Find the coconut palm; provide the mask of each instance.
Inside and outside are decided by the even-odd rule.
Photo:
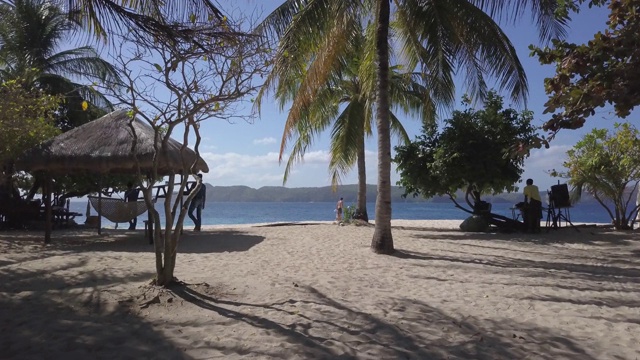
[[[111,45],[119,45],[114,42],[118,35],[133,34],[139,39],[143,38],[150,40],[150,44],[158,41],[183,43],[206,48],[212,44],[210,40],[214,38],[218,40],[222,38],[230,40],[239,35],[226,26],[231,20],[226,17],[213,0],[149,0],[143,1],[121,0],[49,0],[63,7],[72,19],[80,24],[82,28],[105,42],[111,40]],[[11,0],[0,0],[4,2],[11,2]]]
[[[472,97],[483,97],[488,91],[486,76],[496,79],[500,88],[510,92],[512,99],[524,103],[527,95],[527,82],[524,70],[509,39],[492,17],[518,19],[529,8],[543,39],[564,35],[564,19],[558,19],[554,14],[559,2],[551,0],[393,0],[393,13],[389,0],[290,0],[283,3],[258,30],[279,40],[278,55],[298,58],[288,62],[294,65],[320,49],[325,49],[316,56],[318,65],[331,64],[339,61],[339,54],[347,47],[356,22],[361,21],[360,13],[375,21],[375,64],[377,85],[375,109],[378,138],[378,191],[376,203],[376,225],[372,242],[372,251],[379,253],[392,253],[394,249],[391,228],[390,170],[391,166],[390,123],[390,38],[396,39],[402,55],[410,66],[418,67],[424,74],[429,74],[427,86],[437,105],[452,106],[455,90],[453,79],[454,73],[462,74]],[[311,102],[317,91],[313,87],[326,81],[328,74],[321,65],[308,69],[310,81],[301,86],[303,101]],[[393,14],[394,30],[391,36],[389,31]],[[292,70],[283,65],[280,72]],[[291,111],[299,111],[293,106]]]
[[[88,46],[68,49],[62,48],[77,32],[79,25],[69,20],[68,16],[48,0],[16,0],[11,4],[0,4],[0,77],[4,80],[19,78],[26,80],[27,85],[38,87],[53,95],[65,95],[68,99],[65,108],[71,111],[80,110],[82,99],[101,108],[110,108],[111,104],[102,94],[92,88],[91,83],[106,83],[114,84],[119,81],[118,73],[111,64],[100,58],[96,50]],[[79,109],[69,108],[74,103]]]
[[[305,151],[311,146],[315,136],[329,128],[332,124],[329,168],[333,187],[339,184],[342,177],[346,174],[357,164],[358,174],[358,193],[355,217],[368,222],[366,189],[365,137],[371,135],[373,109],[372,105],[375,100],[375,75],[371,66],[373,45],[370,40],[373,36],[365,37],[362,30],[351,39],[352,43],[347,49],[340,62],[335,65],[328,81],[320,86],[313,102],[301,106],[301,111],[290,113],[283,132],[280,151],[281,162],[289,140],[295,139],[286,165],[283,183],[286,183],[293,165],[304,158]],[[392,72],[391,89],[393,96],[392,103],[405,113],[422,115],[424,121],[433,120],[431,109],[432,102],[426,88],[420,85],[417,74],[399,72],[403,68],[397,65]],[[302,68],[302,73],[286,72],[287,79],[270,77],[264,89],[269,89],[270,82],[277,81],[275,95],[280,99],[292,99],[293,107],[297,106],[299,85],[308,80],[304,76],[307,72]],[[397,117],[391,113],[391,128],[401,141],[408,142],[409,138]],[[266,91],[262,91],[257,98],[256,104],[259,109]],[[283,59],[277,59],[276,63],[281,63]],[[290,83],[294,86],[283,86]],[[310,64],[316,59],[311,58]]]

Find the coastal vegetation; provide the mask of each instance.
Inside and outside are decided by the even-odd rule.
[[[0,163],[7,168],[12,168],[12,161],[26,150],[57,134],[61,131],[55,126],[55,112],[62,98],[46,94],[40,90],[24,86],[20,80],[3,81],[0,87],[0,95],[2,99],[0,103],[0,144]],[[5,175],[10,175],[8,170]]]
[[[116,69],[107,61],[101,58],[96,50],[90,46],[69,46],[78,32],[82,30],[79,24],[71,20],[66,12],[51,1],[39,0],[17,0],[0,4],[0,62],[1,66],[0,79],[6,81],[18,79],[25,88],[37,89],[46,94],[63,97],[55,114],[56,126],[64,132],[84,123],[111,109],[111,102],[100,92],[96,90],[95,84],[106,82],[113,84],[119,84],[119,75]],[[104,112],[97,113],[98,109]]]
[[[583,137],[572,149],[567,152],[568,158],[563,165],[569,170],[561,173],[557,171],[554,175],[565,177],[574,188],[572,193],[574,201],[579,200],[583,192],[590,194],[608,213],[616,229],[631,229],[630,221],[635,220],[640,205],[635,200],[640,180],[640,130],[626,122],[625,124],[616,124],[614,132],[604,129],[594,129]]]
[[[423,133],[409,145],[396,147],[396,155],[393,161],[397,163],[401,178],[398,184],[406,189],[406,195],[421,196],[428,198],[437,195],[447,195],[459,208],[470,213],[476,213],[487,209],[477,209],[486,203],[480,198],[484,194],[495,194],[514,191],[523,171],[524,160],[529,154],[515,156],[520,150],[528,148],[528,144],[536,138],[536,130],[532,123],[532,113],[528,111],[519,112],[511,108],[503,109],[503,98],[492,91],[488,95],[483,110],[470,108],[470,100],[466,99],[467,110],[454,112],[452,117],[444,121],[444,126],[440,131],[434,126],[424,126]],[[464,200],[469,207],[465,208],[457,198],[456,194],[462,188],[464,192]]]
[[[640,78],[640,58],[637,54],[640,43],[640,18],[638,14],[640,0],[580,0],[575,2],[569,1],[564,2],[565,10],[578,12],[585,3],[590,7],[607,5],[610,11],[606,29],[596,32],[591,40],[583,44],[570,43],[559,39],[554,40],[551,47],[540,48],[532,46],[532,54],[538,57],[542,64],[554,64],[556,68],[555,76],[545,79],[545,89],[550,98],[545,105],[545,113],[552,113],[551,118],[543,124],[543,129],[554,132],[564,129],[576,129],[583,126],[587,118],[596,114],[596,109],[612,104],[617,117],[626,118],[636,106],[640,105],[640,93],[636,79]]]
[[[118,74],[111,64],[101,58],[92,46],[68,46],[75,35],[82,30],[79,24],[71,20],[63,10],[53,2],[41,0],[17,0],[0,3],[0,77],[4,95],[2,103],[2,124],[5,138],[4,148],[0,157],[2,161],[2,186],[13,192],[17,183],[29,190],[26,200],[31,200],[42,185],[42,176],[34,173],[33,177],[16,176],[13,165],[17,157],[24,151],[54,136],[98,117],[111,107],[111,103],[103,94],[96,90],[92,84],[107,81],[117,85],[119,78]],[[63,191],[70,186],[74,191],[91,182],[74,173],[71,177],[57,178],[56,191]]]

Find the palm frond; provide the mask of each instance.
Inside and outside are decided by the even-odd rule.
[[[107,0],[66,0],[64,3],[71,18],[78,22],[91,33],[106,41],[108,34],[121,33],[131,31],[148,34],[153,37],[173,41],[180,39],[184,41],[195,41],[188,36],[193,33],[187,24],[211,24],[222,26],[231,19],[226,18],[219,7],[212,0],[169,0],[165,1]],[[222,31],[217,35],[223,35]]]
[[[86,78],[94,80],[105,81],[112,85],[119,84],[121,80],[118,72],[112,64],[100,58],[96,51],[92,48],[88,46],[59,52],[47,59],[48,66],[45,70],[53,73],[62,74],[70,74],[82,78]]]
[[[510,91],[512,100],[526,104],[528,86],[525,72],[509,39],[494,20],[483,11],[466,0],[436,0],[425,3],[414,0],[402,2],[408,6],[401,13],[406,15],[399,22],[404,24],[400,27],[404,38],[414,38],[404,49],[413,60],[419,58],[435,78],[439,79],[444,91],[453,87],[446,74],[453,74],[453,69],[462,68],[466,74],[465,79],[470,93],[475,97],[483,98],[488,92],[484,74],[488,74],[497,80],[500,88]],[[414,19],[407,19],[408,13],[423,20],[420,24]]]
[[[364,104],[359,102],[352,102],[347,105],[342,113],[335,119],[331,134],[331,141],[330,150],[331,156],[329,166],[333,186],[339,183],[342,176],[348,173],[356,163],[358,151],[359,138],[363,136],[363,118],[361,114],[364,110]]]
[[[62,95],[67,97],[78,96],[92,104],[104,110],[112,110],[113,106],[109,100],[101,93],[90,86],[88,86],[74,82],[63,76],[55,74],[41,74],[38,79],[39,86],[44,89],[49,93]]]
[[[559,16],[555,13],[559,6],[558,0],[467,0],[471,3],[487,12],[490,16],[497,18],[500,22],[504,21],[514,23],[519,19],[526,16],[530,16],[535,23],[539,31],[539,39],[544,42],[556,38],[563,38],[567,35],[566,28],[569,18],[566,16]]]

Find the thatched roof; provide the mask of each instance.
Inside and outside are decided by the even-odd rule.
[[[98,119],[80,126],[53,138],[26,152],[16,162],[17,169],[31,172],[40,171],[67,174],[79,172],[126,174],[137,172],[136,163],[131,151],[133,138],[133,134],[129,125],[130,119],[126,110],[117,110]],[[136,118],[133,122],[133,127],[137,136],[137,144],[135,149],[143,174],[151,169],[154,151],[154,131],[148,124]],[[170,138],[166,155],[161,157],[158,168],[158,174],[163,175],[174,173],[182,173],[183,161],[189,166],[197,157],[193,150],[186,148],[181,156],[182,144]],[[209,172],[208,166],[203,159],[199,158],[194,171]]]

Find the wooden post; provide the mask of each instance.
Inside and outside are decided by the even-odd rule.
[[[146,223],[145,226],[145,234],[147,234],[148,238],[149,244],[153,244],[154,242],[154,224],[152,220],[151,213],[151,209],[148,208],[147,211],[148,218]],[[147,186],[151,186],[151,191],[149,192],[150,196],[153,196],[153,188],[151,184],[153,183],[151,175],[147,175]],[[151,203],[155,208],[155,199],[151,199]],[[157,200],[157,193],[155,197]],[[145,199],[146,202],[146,197]],[[148,234],[147,232],[148,229]],[[145,195],[146,196],[146,192]]]
[[[47,244],[51,243],[52,223],[52,218],[51,195],[51,177],[47,174],[44,175],[43,194],[43,199],[45,207],[45,234],[44,243]]]
[[[99,190],[98,197],[98,210],[97,208],[98,216],[98,233],[100,236],[101,232],[101,220],[102,216],[101,215],[102,211],[101,206],[102,191],[101,187]]]

